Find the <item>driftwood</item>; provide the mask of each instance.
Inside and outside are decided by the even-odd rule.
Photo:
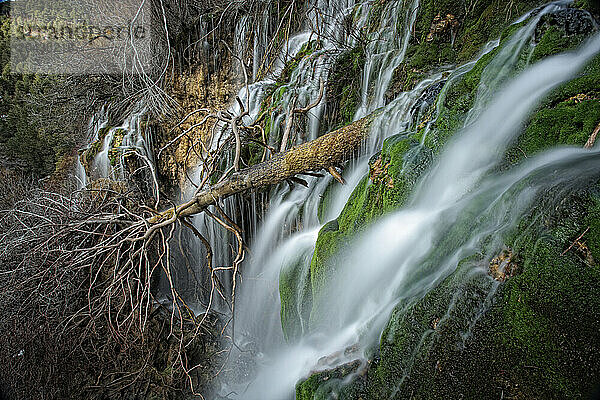
[[[335,171],[334,167],[338,166],[349,159],[358,152],[364,140],[368,137],[370,124],[374,115],[372,114],[349,125],[322,136],[314,140],[295,147],[285,152],[275,154],[271,159],[251,167],[235,172],[227,179],[205,190],[199,192],[190,201],[164,211],[148,220],[151,224],[162,224],[171,222],[177,218],[187,217],[201,212],[208,206],[214,204],[219,200],[241,192],[260,187],[277,184],[295,177],[295,175],[324,170],[329,172],[339,181],[340,176]]]

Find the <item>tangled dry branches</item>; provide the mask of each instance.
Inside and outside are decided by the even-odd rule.
[[[208,340],[218,349],[218,322],[208,307],[203,314],[198,315],[190,309],[175,287],[171,285],[170,302],[166,307],[155,298],[154,283],[162,273],[169,281],[173,275],[170,253],[176,224],[157,231],[150,237],[144,237],[148,227],[145,217],[152,214],[139,205],[140,196],[121,185],[102,181],[94,187],[69,195],[40,190],[30,192],[25,199],[0,214],[0,299],[1,309],[0,331],[7,340],[0,354],[2,361],[2,385],[14,391],[18,398],[71,398],[73,393],[65,394],[74,388],[105,394],[129,389],[138,392],[151,389],[137,386],[158,381],[173,384],[186,378],[193,392],[201,381],[197,374],[207,374],[207,361],[194,350]],[[168,347],[169,351],[157,351],[159,345]],[[163,358],[169,355],[167,360],[156,363],[156,358]],[[62,373],[53,373],[47,369],[59,369]]]

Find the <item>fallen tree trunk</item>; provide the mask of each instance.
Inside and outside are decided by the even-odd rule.
[[[186,217],[202,212],[204,208],[215,203],[219,200],[244,191],[264,186],[273,185],[295,177],[295,175],[310,171],[328,170],[348,160],[357,153],[369,133],[369,126],[373,119],[373,114],[344,127],[329,133],[309,142],[304,143],[285,152],[276,154],[269,160],[251,167],[233,173],[230,178],[199,193],[190,201],[164,211],[147,221],[153,224],[179,217]]]

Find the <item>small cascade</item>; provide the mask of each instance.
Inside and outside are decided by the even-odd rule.
[[[236,26],[234,37],[234,42],[233,53],[240,56],[240,58],[244,59],[244,51],[247,46],[248,37],[248,33],[249,21],[250,19],[248,15],[243,15],[240,19]],[[236,59],[235,63],[237,71],[236,70],[236,75],[240,77],[244,77],[244,73],[243,69],[244,67],[240,61]]]
[[[242,119],[245,124],[251,124],[259,115],[264,97],[275,85],[282,94],[280,101],[281,107],[271,113],[271,134],[268,139],[270,144],[275,144],[278,138],[280,125],[291,107],[300,108],[315,102],[319,97],[321,81],[326,81],[335,57],[340,53],[338,40],[345,40],[340,21],[351,13],[354,2],[349,0],[330,2],[318,1],[314,4],[309,4],[309,9],[320,19],[317,30],[313,31],[314,26],[306,25],[307,30],[289,38],[280,55],[276,57],[268,73],[264,79],[242,86],[237,95],[248,114]],[[307,200],[312,189],[296,188],[288,197],[296,199],[284,204],[271,204],[270,209],[282,207],[288,214],[277,213],[285,218],[284,225],[278,225],[267,235],[276,241],[282,238],[282,232],[291,232],[299,219],[299,211],[303,214],[304,223],[314,227],[318,226],[317,210],[318,202],[312,201],[312,212],[307,212],[305,207],[301,207],[302,203]],[[232,260],[230,246],[235,246],[233,235],[226,232],[211,219],[201,214],[193,219],[194,225],[203,236],[212,238],[213,265],[231,265]],[[268,10],[265,9],[261,23],[254,26],[253,71],[254,78],[258,75],[258,66],[262,61],[263,52],[267,41]],[[316,138],[318,134],[325,101],[322,101],[307,114],[305,134],[301,137],[291,138],[291,145]],[[223,211],[228,215],[245,215],[242,201],[239,196],[234,196],[222,205]],[[206,259],[204,246],[188,237],[187,243],[194,248],[195,262],[190,262],[202,268],[202,260]],[[215,150],[231,133],[227,124],[221,124],[218,134],[212,138],[210,147]],[[285,66],[289,61],[299,56],[303,51],[309,54],[300,58],[297,66],[289,75],[286,82],[282,82],[280,77]],[[235,31],[246,37],[253,21],[247,17],[241,17]],[[240,36],[236,41],[236,54],[243,54],[246,40]],[[227,111],[234,116],[241,114],[242,109],[236,100]],[[252,266],[264,261],[259,250],[253,256]],[[192,180],[196,182],[202,181],[201,168],[197,168]],[[278,189],[275,198],[281,199],[289,189],[284,187]],[[244,280],[251,280],[248,269],[255,269],[245,265]],[[320,194],[324,191],[329,181],[325,179],[319,186]],[[178,287],[187,287],[184,291],[189,292],[196,289],[182,282]],[[184,198],[191,196],[195,188],[187,188],[184,193]],[[256,230],[255,225],[247,228],[246,233]],[[310,179],[309,187],[312,187],[316,179]],[[199,306],[194,309],[202,313],[203,307]],[[209,300],[195,301],[207,305]],[[194,275],[202,275],[202,271],[195,271]],[[265,249],[265,256],[273,248]],[[220,281],[231,281],[224,276]],[[256,204],[250,204],[248,208],[255,208]],[[276,226],[266,221],[266,225]],[[220,311],[227,312],[222,307]],[[246,301],[239,301],[240,305]]]
[[[348,184],[340,187],[329,177],[319,179],[307,177],[308,187],[297,186],[292,190],[285,185],[273,190],[271,197],[270,211],[266,216],[250,247],[253,251],[251,261],[245,266],[244,279],[236,315],[236,336],[238,340],[258,355],[257,359],[268,360],[284,345],[279,314],[280,304],[278,292],[279,271],[285,266],[302,265],[308,269],[318,232],[324,222],[337,217],[358,182],[368,169],[368,157],[386,137],[409,128],[387,129],[384,123],[397,114],[404,117],[415,112],[412,105],[430,85],[440,81],[442,74],[435,77],[424,82],[385,109],[374,125],[372,139],[366,147],[362,157],[348,166],[345,176]],[[299,105],[306,105],[318,98],[318,81],[327,79],[332,60],[340,51],[335,49],[338,44],[332,41],[325,43],[309,57],[301,59],[296,69],[291,73],[289,83],[283,85],[282,110],[271,115],[273,137],[277,137],[279,128],[287,110],[296,96]],[[409,28],[403,42],[390,44],[384,51],[381,46],[370,50],[384,52],[390,56],[383,69],[388,68],[389,74],[381,74],[380,79],[390,79],[394,69],[402,60],[407,45]],[[352,11],[352,3],[336,4],[337,13],[330,11],[322,14],[330,16],[323,25],[328,37],[342,37],[332,31],[339,28],[341,20]],[[305,141],[317,138],[323,102],[309,114]],[[301,33],[290,39],[288,46],[290,54],[295,54],[310,43],[311,33]],[[327,189],[333,192],[329,206],[320,213],[320,204]],[[388,22],[398,20],[398,7],[388,7],[386,17]],[[275,72],[280,73],[283,68],[283,63],[275,67]],[[359,24],[365,24],[367,19],[359,19]],[[296,232],[299,222],[303,228]],[[409,25],[415,22],[413,15]],[[348,38],[350,45],[354,39]],[[415,1],[413,8],[419,5]],[[362,3],[358,8],[366,6]]]
[[[367,46],[367,62],[365,66],[362,79],[363,85],[361,103],[356,112],[355,120],[367,115],[376,109],[385,105],[384,97],[392,78],[394,72],[404,59],[419,6],[419,0],[413,0],[404,15],[401,11],[401,3],[394,1],[385,4],[377,29],[373,32],[374,36]],[[360,25],[365,26],[369,21],[369,12],[371,8],[366,4],[362,4]],[[400,23],[402,16],[404,21]],[[370,90],[373,86],[374,92]]]
[[[565,9],[569,3],[568,1],[557,1],[549,4],[538,9],[536,14],[507,41],[502,47],[499,52],[494,58],[486,67],[482,73],[481,81],[486,83],[478,87],[476,104],[470,110],[469,115],[465,124],[467,125],[476,119],[488,103],[497,95],[497,91],[510,77],[514,72],[521,57],[524,52],[531,55],[535,47],[532,44],[532,40],[536,27],[543,16],[547,14],[552,14]],[[514,24],[525,22],[520,19]]]
[[[253,251],[251,260],[244,268],[244,284],[241,289],[241,296],[236,315],[236,335],[239,341],[256,355],[254,362],[269,363],[278,353],[278,349],[284,348],[284,340],[281,330],[279,311],[281,307],[278,290],[281,270],[301,265],[305,270],[300,276],[306,276],[306,271],[309,266],[317,235],[323,223],[337,217],[346,203],[353,190],[368,169],[369,156],[379,147],[385,138],[395,134],[407,132],[411,129],[410,122],[418,110],[413,106],[425,93],[427,89],[441,81],[444,74],[440,73],[420,83],[410,92],[403,93],[386,107],[376,118],[372,125],[371,139],[365,146],[363,155],[349,165],[344,175],[348,185],[341,186],[328,177],[318,179],[307,177],[308,187],[298,186],[291,189],[285,185],[273,190],[269,210],[250,247]],[[329,205],[320,211],[322,200],[327,190],[331,191]],[[303,69],[302,61],[291,77],[301,76]],[[300,290],[295,296],[303,296]]]
[[[75,168],[75,176],[77,187],[78,189],[82,189],[86,187],[88,182],[87,175],[84,167],[79,157],[80,156],[76,157]]]
[[[269,13],[267,8],[262,13],[259,21],[256,21],[253,42],[253,49],[252,80],[253,82],[257,80],[260,68],[262,64],[268,44]]]
[[[78,180],[84,187],[88,182],[100,179],[107,179],[115,181],[125,181],[127,177],[138,168],[144,171],[149,187],[148,193],[155,196],[157,188],[152,185],[155,166],[153,153],[151,149],[152,137],[151,129],[145,125],[144,120],[146,110],[143,104],[138,104],[133,109],[123,120],[119,126],[109,126],[110,112],[108,108],[104,107],[91,119],[88,129],[88,135],[91,139],[88,147],[80,151],[76,168]],[[129,162],[135,159],[135,165]]]

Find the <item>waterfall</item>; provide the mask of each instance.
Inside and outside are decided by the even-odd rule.
[[[486,201],[484,206],[478,204],[482,211],[495,211],[494,207],[499,206],[501,215],[512,209],[506,205],[523,208],[534,192],[575,178],[576,170],[569,170],[577,163],[590,163],[595,157],[582,149],[559,149],[539,156],[529,161],[516,171],[503,174],[490,174],[525,119],[549,90],[568,80],[600,49],[600,37],[596,37],[577,53],[551,57],[525,71],[503,89],[472,126],[466,128],[446,147],[439,160],[424,177],[407,206],[379,223],[357,240],[342,278],[350,280],[331,284],[333,306],[341,321],[361,321],[362,326],[375,315],[379,315],[395,301],[399,292],[414,295],[429,288],[442,277],[447,275],[456,265],[456,260],[435,269],[429,277],[419,277],[418,281],[405,281],[408,276],[424,274],[421,263],[428,252],[433,251],[439,234],[444,232],[443,224],[451,225],[456,223],[462,210],[473,206],[474,199]],[[389,287],[376,302],[369,303],[373,287]],[[499,227],[480,224],[477,229],[484,233],[497,231]],[[587,179],[586,174],[597,174],[596,169],[579,169],[580,179]],[[360,308],[356,300],[368,304],[362,317],[355,318]],[[530,185],[522,193],[518,184],[526,179]],[[554,169],[565,168],[565,174],[553,174]],[[364,269],[365,262],[376,268]],[[509,219],[513,222],[516,216],[509,213]],[[489,224],[499,223],[493,217]],[[516,189],[516,199],[505,198],[515,194]],[[477,237],[475,231],[470,238]],[[346,288],[340,293],[339,288]]]
[[[79,156],[76,157],[75,166],[75,173],[74,175],[76,180],[76,184],[78,189],[82,189],[86,187],[87,185],[87,177],[84,166],[83,165],[80,160]]]
[[[107,179],[124,181],[128,172],[126,159],[133,154],[140,158],[143,170],[149,171],[148,182],[152,182],[152,176],[155,166],[152,148],[152,140],[151,130],[144,125],[143,119],[146,114],[146,108],[140,103],[135,105],[130,113],[125,117],[119,126],[109,126],[110,111],[107,107],[103,107],[92,117],[88,126],[88,136],[91,142],[86,148],[82,150],[77,162],[78,180],[85,185],[90,180]],[[87,159],[87,170],[81,162],[82,156]],[[157,190],[153,188],[150,192],[156,195],[152,190]]]
[[[508,41],[494,58],[486,67],[482,73],[481,80],[484,84],[478,86],[476,103],[471,109],[467,118],[466,124],[468,124],[477,118],[485,107],[497,94],[496,92],[501,86],[513,73],[523,51],[527,51],[530,55],[535,47],[530,44],[536,28],[543,15],[555,13],[566,8],[568,1],[557,1],[549,4],[543,7],[528,21],[526,25],[520,28]],[[515,24],[523,21],[520,17]]]
[[[416,19],[419,4],[419,0],[413,0],[405,15],[398,12],[401,3],[394,1],[386,3],[374,35],[376,36],[368,43],[366,51],[367,55],[367,62],[364,69],[362,81],[363,85],[361,102],[354,119],[359,119],[384,105],[384,96],[388,88],[395,70],[403,62],[409,42],[411,32]],[[362,24],[366,24],[369,20],[367,11],[365,11]],[[374,88],[374,93],[369,97],[371,84]],[[404,15],[404,23],[400,24],[398,19]],[[403,27],[403,32],[398,32],[398,26]],[[393,40],[400,36],[400,41]],[[365,3],[365,10],[368,10]]]
[[[244,298],[244,310],[238,309],[238,330],[244,335],[257,358],[257,375],[238,388],[240,399],[282,399],[291,397],[295,383],[315,369],[332,367],[352,359],[337,356],[334,365],[319,363],[323,356],[343,353],[344,349],[357,343],[364,349],[376,342],[391,311],[400,299],[411,300],[423,295],[454,270],[458,262],[474,252],[484,241],[511,229],[522,214],[527,211],[538,194],[561,185],[571,186],[597,175],[598,148],[592,151],[569,148],[556,149],[529,159],[519,167],[506,172],[494,172],[507,147],[520,132],[521,127],[533,110],[550,90],[572,78],[600,49],[600,37],[596,36],[575,52],[551,57],[526,69],[515,77],[516,55],[524,50],[541,15],[559,9],[563,5],[555,3],[545,7],[516,32],[496,53],[482,76],[475,102],[464,127],[444,149],[438,160],[421,179],[406,206],[381,220],[358,237],[338,267],[342,270],[324,292],[330,294],[322,301],[327,311],[317,330],[307,334],[300,343],[285,345],[278,331],[279,300],[276,291],[279,268],[303,260],[312,249],[321,222],[315,212],[325,183],[311,180],[308,188],[289,189],[281,188],[274,191],[270,212],[258,233],[254,245],[257,256],[246,271],[252,293]],[[409,131],[415,104],[429,86],[442,82],[445,75],[451,73],[446,85],[474,65],[470,64],[431,76],[420,83],[410,92],[402,93],[387,105],[373,123],[374,135],[366,150],[367,154],[378,147],[387,135]],[[371,75],[377,75],[378,84],[387,86],[387,68],[379,69],[371,65],[393,65],[403,51],[400,45],[393,54],[371,52],[365,73],[361,115],[381,106],[386,88],[370,97],[365,95]],[[444,236],[458,225],[469,227],[469,235],[448,248],[441,248]],[[335,218],[349,195],[349,189],[340,191],[328,218]],[[365,173],[364,159],[360,159],[350,168],[351,182],[357,182]],[[277,227],[287,226],[300,216],[303,230],[285,236]],[[487,45],[484,54],[498,45],[497,41]],[[266,322],[259,314],[271,315],[272,320]],[[291,250],[297,259],[289,260]]]

